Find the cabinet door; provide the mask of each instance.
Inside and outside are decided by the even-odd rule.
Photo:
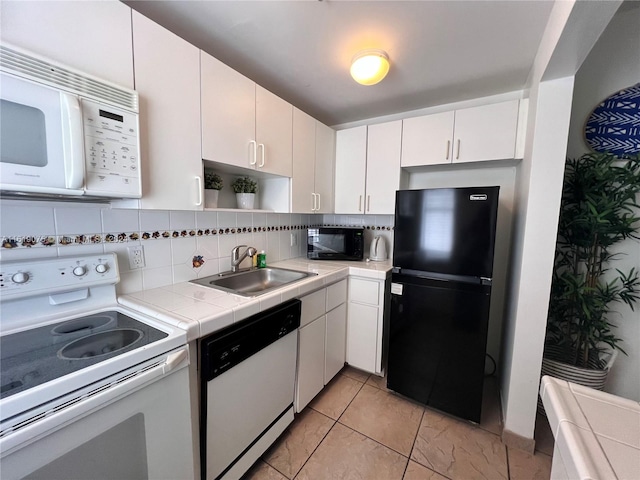
[[[344,279],[327,287],[326,292],[326,310],[328,311],[332,310],[341,304],[347,302],[347,281],[348,280]]]
[[[315,164],[315,186],[314,191],[317,196],[316,213],[334,213],[334,171],[336,147],[336,132],[331,128],[321,123],[316,121],[316,141]]]
[[[348,307],[347,334],[347,341],[346,360],[348,364],[357,368],[373,373],[375,373],[378,369],[376,365],[377,356],[378,334],[378,307],[349,302]]]
[[[292,136],[293,106],[287,102],[260,86],[256,84],[256,139],[258,146],[257,168],[268,173],[288,177],[292,177]]]
[[[515,157],[515,150],[519,100],[510,101],[455,111],[455,131],[453,163],[478,161],[508,159]]]
[[[315,208],[313,195],[314,191],[314,168],[316,153],[316,120],[310,116],[294,107],[293,116],[293,159],[292,196],[292,213],[313,213]]]
[[[367,156],[367,126],[362,126],[344,130],[340,130],[336,134],[335,194],[335,213],[345,214],[352,213],[364,213],[366,164]]]
[[[322,289],[305,296],[301,300],[302,304],[301,309],[301,314],[300,327],[303,327],[322,315],[324,315],[326,311],[326,295],[327,289]]]
[[[202,153],[203,159],[246,168],[253,168],[256,163],[255,124],[255,83],[208,54],[201,51],[201,69]]]
[[[140,97],[140,121],[143,192],[141,207],[148,209],[194,210],[203,208],[202,167],[200,142],[199,87],[200,83],[199,50],[195,47],[152,21],[133,11],[133,34],[136,88]]]
[[[346,353],[346,333],[347,311],[346,302],[326,314],[326,335],[324,381],[325,385],[342,369],[345,363]]]
[[[454,111],[440,113],[411,118],[403,120],[402,143],[402,152],[401,167],[407,167],[440,164],[449,164],[452,160],[452,144],[454,129]]]
[[[8,1],[2,3],[2,15],[0,15],[0,30],[2,34],[2,40],[79,70],[128,88],[134,89],[133,74],[133,55],[131,41],[131,8],[120,2],[40,2]]]
[[[324,315],[311,323],[299,329],[298,359],[295,404],[295,412],[299,412],[324,388],[324,369],[325,347],[326,317]]]
[[[400,187],[400,168],[402,121],[397,121],[368,126],[367,145],[366,202],[365,213],[378,214],[395,214],[395,193]]]

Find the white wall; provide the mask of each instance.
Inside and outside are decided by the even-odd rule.
[[[117,209],[104,204],[58,203],[21,200],[3,200],[0,204],[0,234],[2,238],[0,262],[32,258],[117,252],[121,280],[117,288],[120,293],[127,293],[186,281],[210,275],[230,269],[231,250],[235,245],[244,244],[266,251],[268,263],[304,255],[306,251],[306,226],[320,217],[311,215],[214,211],[200,212],[184,211]],[[144,248],[146,268],[131,270],[128,263],[127,247],[141,244]],[[37,243],[32,247],[21,246],[25,237],[34,237]],[[193,266],[193,256],[202,256],[204,264],[198,267]],[[41,244],[42,239],[50,239],[53,245],[46,246]],[[78,243],[78,235],[85,235],[84,243]],[[296,237],[296,246],[290,246],[292,235]],[[5,248],[11,241],[15,242],[16,248]],[[90,240],[93,236],[99,237],[95,244]],[[149,233],[152,238],[144,239],[145,233]],[[154,231],[158,233],[160,238],[153,238]],[[107,235],[113,235],[114,239],[110,242]]]
[[[566,152],[573,86],[573,76],[614,14],[620,2],[585,2],[568,0],[555,2],[533,66],[529,76],[530,99],[524,159],[518,175],[511,281],[508,297],[508,312],[503,334],[503,356],[501,378],[501,389],[504,417],[503,439],[512,439],[521,446],[532,449],[538,386],[545,332],[565,156]]]
[[[584,126],[590,113],[599,103],[612,94],[640,81],[640,2],[626,2],[616,14],[588,56],[576,75],[569,135],[568,156],[574,158],[590,151],[584,140]],[[625,304],[614,306],[613,322],[617,325],[616,335],[623,339],[622,346],[629,356],[619,355],[609,377],[605,390],[623,397],[640,401],[640,305],[633,311]],[[640,241],[629,239],[615,246],[615,251],[624,254],[611,266],[628,272],[633,267],[640,269]]]
[[[520,206],[513,244],[520,247],[514,253],[512,281],[508,316],[510,320],[505,328],[503,369],[501,377],[505,420],[505,430],[526,438],[533,438],[533,433],[542,354],[544,342],[560,200],[573,84],[573,77],[543,82],[531,90],[529,127],[533,132],[529,137],[522,166],[520,189],[527,196],[519,200]]]

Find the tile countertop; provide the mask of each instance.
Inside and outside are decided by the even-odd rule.
[[[555,447],[553,455],[552,479],[637,479],[640,474],[640,403],[613,395],[550,377],[544,376],[541,383],[540,393],[555,440]]]
[[[187,282],[152,289],[119,296],[118,303],[186,331],[188,341],[195,340],[288,300],[299,297],[352,275],[375,279],[385,279],[392,266],[390,260],[382,262],[312,261],[302,257],[269,264],[269,266],[316,273],[315,275],[263,295],[252,297],[246,297]]]

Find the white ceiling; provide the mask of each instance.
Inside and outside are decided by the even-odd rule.
[[[124,1],[131,7],[182,37],[321,121],[332,125],[522,89],[526,81],[553,4],[550,0],[520,1],[477,0],[473,1],[375,1],[311,0],[273,1],[175,1]],[[349,75],[350,60],[360,49],[381,48],[390,55],[391,69],[386,79],[374,86],[360,86]]]

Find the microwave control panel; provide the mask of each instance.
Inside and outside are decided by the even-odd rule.
[[[141,188],[138,114],[84,99],[82,105],[85,146],[86,191],[87,195],[105,196],[127,198],[141,198]]]

